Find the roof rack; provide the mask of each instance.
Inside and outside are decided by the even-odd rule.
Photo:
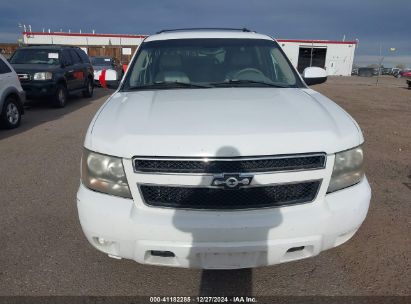
[[[173,29],[161,30],[155,33],[157,34],[169,32],[186,31],[198,31],[196,30],[205,31],[209,30],[214,31],[233,31],[250,32],[254,32],[256,31],[252,31],[246,28],[181,28],[177,29]]]
[[[22,47],[37,48],[51,48],[55,49],[64,48],[80,48],[77,46],[72,45],[58,44],[39,44],[41,45],[35,44],[29,44]]]

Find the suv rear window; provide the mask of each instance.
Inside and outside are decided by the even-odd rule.
[[[98,66],[109,66],[113,64],[112,58],[108,57],[92,57],[91,60],[92,64]]]
[[[63,56],[62,61],[65,66],[69,66],[73,64],[72,58],[68,49],[64,49],[62,52]]]
[[[82,61],[79,55],[74,49],[70,49],[70,53],[72,60],[73,64],[83,63],[82,62]]]
[[[90,60],[88,56],[84,51],[80,49],[76,49],[75,51],[77,52],[77,55],[78,53],[84,63],[90,63]]]

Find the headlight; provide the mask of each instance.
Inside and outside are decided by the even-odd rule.
[[[35,73],[33,77],[33,80],[51,80],[52,78],[52,73],[50,72],[37,72],[39,73]]]
[[[132,198],[129,188],[126,176],[124,170],[121,158],[114,157],[92,152],[84,148],[82,159],[82,175],[81,173],[82,182],[85,186],[93,190],[109,194],[128,198]]]
[[[359,183],[362,179],[364,175],[363,168],[363,150],[361,146],[342,152],[336,153],[335,157],[335,161],[332,174],[330,183],[327,192],[328,193],[336,191],[353,185]]]

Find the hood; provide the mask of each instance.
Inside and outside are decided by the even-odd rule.
[[[57,69],[61,67],[59,65],[39,64],[11,64],[16,72],[17,73],[28,73],[52,71]]]
[[[214,88],[210,89],[185,89],[127,92],[117,92],[109,99],[96,115],[89,129],[84,146],[91,150],[106,154],[129,158],[137,155],[142,156],[247,156],[318,152],[334,153],[359,145],[362,141],[362,135],[353,119],[343,110],[327,98],[310,89],[278,88]],[[229,151],[225,155],[221,155],[221,151]]]

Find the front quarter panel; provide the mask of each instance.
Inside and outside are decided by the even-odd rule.
[[[360,145],[364,142],[364,138],[361,129],[358,124],[351,115],[333,101],[325,96],[316,91],[312,89],[303,89],[304,92],[309,95],[317,102],[333,117],[335,122],[338,126],[338,129],[343,130],[347,130],[352,129],[351,134],[357,134],[352,139],[352,147]]]
[[[92,139],[93,128],[100,114],[108,103],[109,103],[113,95],[116,94],[117,93],[112,93],[114,94],[110,96],[100,108],[95,115],[92,120],[89,126],[86,134],[84,143],[84,147],[90,150],[93,150],[93,146]]]

